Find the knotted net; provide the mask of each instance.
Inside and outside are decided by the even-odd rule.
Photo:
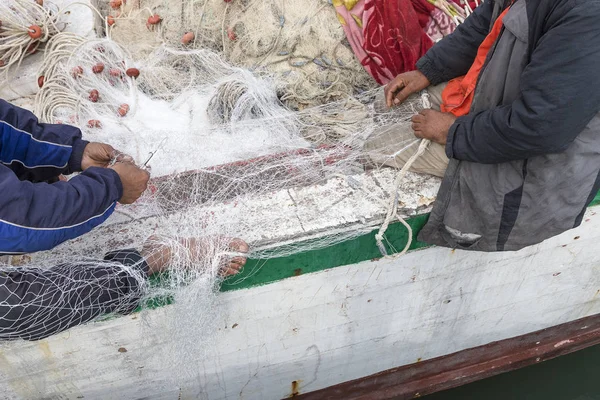
[[[13,334],[18,314],[0,315],[0,322],[12,321],[9,329],[0,330],[0,339],[43,337],[50,326],[65,328],[94,319],[98,314],[131,312],[138,305],[174,303],[162,327],[149,327],[163,334],[169,344],[162,362],[181,364],[196,360],[208,351],[219,321],[218,290],[223,281],[222,266],[238,254],[230,245],[231,237],[241,237],[250,244],[249,258],[259,261],[257,269],[270,259],[324,247],[373,231],[391,209],[400,215],[402,187],[394,185],[393,173],[376,191],[369,186],[369,175],[383,166],[369,155],[375,151],[392,158],[404,150],[415,151],[418,144],[410,128],[410,118],[428,105],[426,99],[417,95],[393,111],[381,106],[380,89],[374,87],[337,34],[312,36],[311,24],[327,27],[328,4],[316,0],[307,5],[278,8],[270,1],[219,3],[215,1],[182,2],[178,8],[165,1],[130,1],[108,12],[117,21],[102,19],[110,37],[89,40],[70,33],[58,33],[48,40],[39,73],[44,83],[35,98],[35,112],[43,122],[76,124],[88,140],[110,143],[142,165],[149,159],[153,178],[149,189],[134,206],[118,206],[109,223],[84,237],[64,244],[51,252],[15,258],[7,271],[12,280],[2,286],[15,303],[43,307],[50,297],[61,310],[59,317],[50,309],[32,314],[26,322],[30,336]],[[105,253],[121,248],[143,248],[149,237],[171,249],[169,271],[150,283],[138,260],[116,262],[114,258],[99,262]],[[257,42],[243,36],[251,6],[277,21],[282,14],[287,17],[275,36]],[[18,293],[9,283],[28,275],[49,285],[44,299],[30,299],[31,293]],[[196,20],[194,46],[168,46],[186,30],[181,21]],[[387,138],[380,149],[364,147],[393,128],[397,133],[392,144]],[[309,53],[300,38],[313,39],[330,53]],[[349,198],[360,198],[360,204],[372,205],[366,215],[356,216]],[[190,254],[181,243],[188,238],[203,238],[196,254]],[[277,66],[306,61],[312,70],[280,71]],[[162,12],[162,23],[146,28],[147,17]],[[222,27],[232,27],[240,40],[230,41]],[[101,293],[101,288],[119,286],[122,291]],[[273,48],[280,52],[281,63],[272,61]],[[139,32],[139,41],[126,41],[131,32]],[[326,220],[332,214],[338,219],[333,228]],[[240,283],[235,276],[225,284]],[[319,56],[324,65],[314,62]],[[323,90],[323,82],[332,83]]]

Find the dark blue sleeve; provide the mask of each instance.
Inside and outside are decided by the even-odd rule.
[[[469,71],[476,57],[479,47],[489,33],[495,3],[491,0],[486,0],[461,24],[457,27],[455,31],[434,45],[417,63],[417,69],[426,76],[433,86],[464,75]]]
[[[117,173],[111,169],[92,167],[67,182],[59,182],[52,184],[21,181],[8,167],[0,165],[0,254],[17,254],[48,250],[63,242],[85,234],[105,221],[112,213],[123,192],[121,181]]]
[[[78,128],[67,125],[44,124],[39,122],[33,113],[10,104],[0,98],[0,162],[12,169],[20,179],[25,179],[33,181],[44,181],[62,174],[66,174],[81,171],[81,161],[84,149],[88,142],[81,139],[81,132]]]
[[[600,110],[600,82],[597,76],[600,63],[600,26],[598,22],[600,15],[600,1],[589,1],[572,8],[553,23],[538,42],[521,77],[521,96],[511,104],[458,118],[450,130],[446,147],[447,157],[478,163],[498,163],[529,158],[534,156],[565,151],[591,120]]]

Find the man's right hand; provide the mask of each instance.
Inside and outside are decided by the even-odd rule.
[[[385,90],[386,103],[389,108],[403,103],[410,95],[418,92],[430,86],[430,83],[428,79],[424,74],[417,70],[399,74],[396,78],[386,85]]]
[[[141,196],[146,189],[151,175],[145,170],[138,167],[135,164],[126,162],[117,162],[113,166],[109,167],[117,172],[121,180],[123,188],[123,195],[119,201],[122,204],[132,204]]]

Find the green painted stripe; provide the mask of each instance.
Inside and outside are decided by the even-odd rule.
[[[264,260],[256,260],[250,259],[240,274],[225,281],[221,287],[221,291],[227,291],[243,289],[267,284],[291,277],[341,266],[354,264],[369,260],[376,260],[382,257],[375,239],[376,229],[370,233],[324,248],[304,252],[289,256]],[[386,236],[393,249],[403,249],[407,243],[408,231],[401,223],[390,224]],[[429,213],[406,220],[413,230],[413,240],[410,247],[411,250],[427,247],[427,244],[417,241],[416,237],[429,218]],[[144,307],[155,308],[173,303],[171,297],[153,298],[146,303]],[[162,279],[158,277],[151,277],[150,281],[152,285],[160,286]]]
[[[249,260],[242,274],[227,281],[222,286],[221,291],[227,291],[253,287],[270,283],[297,275],[319,271],[340,266],[349,265],[382,257],[376,243],[375,236],[377,229],[370,233],[329,247],[310,251],[280,258],[276,258],[265,261],[257,260]],[[403,249],[406,244],[408,236],[407,230],[400,222],[389,226],[386,236],[396,249]],[[408,220],[413,230],[413,241],[410,249],[412,250],[429,246],[427,244],[417,241],[416,236],[428,220],[430,214],[425,214]],[[600,193],[598,193],[590,206],[600,205]]]
[[[594,199],[590,205],[590,207],[600,205],[600,192],[599,192]]]
[[[284,257],[266,260],[249,260],[241,274],[224,282],[221,290],[225,291],[241,289],[271,283],[282,279],[345,265],[349,265],[361,262],[380,258],[381,254],[376,244],[375,236],[377,229],[372,232],[325,248],[313,250]],[[405,247],[408,237],[408,231],[401,223],[391,224],[385,236],[394,248],[400,250]],[[428,220],[429,214],[413,217],[407,221],[413,230],[413,241],[410,250],[426,247],[427,244],[416,241],[416,236]]]
[[[340,266],[355,264],[363,261],[380,259],[381,254],[376,244],[375,236],[377,229],[372,232],[328,247],[282,257],[265,260],[249,260],[242,273],[225,281],[221,287],[221,291],[228,291],[249,288],[267,284],[291,277],[323,270]],[[391,224],[385,235],[395,249],[403,249],[408,239],[408,232],[401,223]],[[417,235],[429,218],[429,214],[413,217],[407,221],[413,229],[413,241],[410,248],[412,250],[429,246],[416,240]],[[172,303],[170,298],[152,299],[146,306],[153,308]],[[600,192],[589,205],[594,206],[600,206]],[[161,285],[161,279],[154,277],[150,280],[152,285]]]

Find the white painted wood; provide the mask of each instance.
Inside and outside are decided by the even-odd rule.
[[[600,239],[600,217],[596,212],[590,209],[581,228],[518,252],[485,254],[434,248],[414,252],[397,259],[362,263],[301,276],[260,287],[221,294],[220,299],[225,312],[220,334],[215,344],[215,354],[201,360],[197,379],[179,386],[174,380],[182,372],[165,369],[164,364],[148,362],[148,356],[170,339],[160,330],[141,330],[141,318],[137,315],[87,325],[39,342],[13,342],[2,347],[0,353],[0,382],[5,399],[75,399],[82,395],[86,399],[174,399],[180,398],[226,399],[278,399],[290,395],[292,380],[300,382],[300,392],[311,391],[385,370],[560,324],[600,312],[600,254],[595,250]],[[167,307],[149,312],[149,321],[160,321],[172,308]],[[117,352],[123,346],[127,353]]]
[[[198,228],[193,224],[186,228],[179,222],[189,220],[190,215],[213,215],[217,221],[234,221],[239,232],[233,232],[255,247],[283,246],[290,243],[336,234],[342,239],[363,234],[379,226],[385,217],[397,170],[387,168],[346,178],[335,177],[320,185],[289,189],[283,189],[273,193],[258,195],[243,199],[243,206],[234,201],[207,206],[196,206],[197,210],[187,209],[165,216],[154,217],[145,206],[118,206],[117,211],[102,226],[83,236],[66,243],[48,252],[32,255],[34,261],[47,258],[72,258],[76,254],[101,258],[108,251],[115,250],[115,246],[122,248],[141,248],[143,242],[151,235],[170,235],[173,228],[177,226],[179,236],[198,234]],[[440,178],[408,172],[399,192],[399,212],[408,217],[430,211],[440,185]],[[186,233],[187,228],[192,232]]]

